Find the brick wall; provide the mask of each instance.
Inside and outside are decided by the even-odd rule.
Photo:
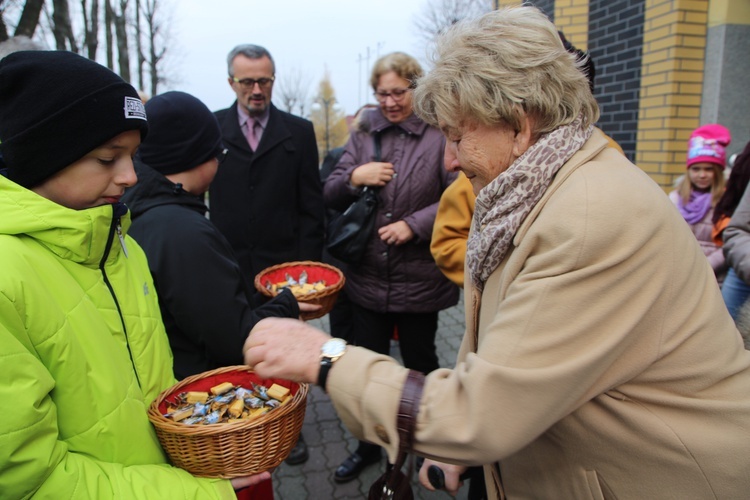
[[[584,51],[588,49],[589,9],[588,0],[557,0],[554,5],[555,13],[555,23],[557,28],[564,33],[566,37],[575,47]]]
[[[636,163],[664,188],[669,189],[675,178],[684,173],[687,141],[692,130],[699,125],[703,78],[707,23],[708,0],[648,0],[644,24],[643,69],[637,155]]]
[[[589,4],[588,49],[594,62],[596,71],[595,96],[600,106],[601,114],[599,126],[618,143],[631,161],[635,160],[638,129],[639,95],[641,71],[645,0],[591,0]]]
[[[692,130],[703,121],[731,122],[745,137],[750,114],[737,110],[740,102],[750,106],[743,84],[745,78],[736,78],[738,87],[724,92],[725,100],[733,106],[731,110],[723,110],[714,95],[728,85],[727,78],[715,76],[716,72],[749,66],[743,37],[728,48],[737,62],[716,64],[718,68],[706,68],[705,61],[709,6],[725,13],[714,30],[721,30],[719,36],[736,29],[743,36],[750,32],[750,0],[532,0],[533,4],[545,12],[574,45],[589,52],[596,66],[595,96],[600,106],[601,114],[598,125],[622,147],[626,155],[668,191],[676,177],[683,174],[687,139]],[[519,5],[519,0],[497,0],[498,5]],[[714,86],[705,87],[706,80]]]
[[[534,0],[527,3],[533,5],[539,9],[546,14],[549,19],[554,23],[556,22],[555,17],[555,0]]]

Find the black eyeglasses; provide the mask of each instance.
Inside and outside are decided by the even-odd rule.
[[[216,159],[219,165],[221,165],[225,160],[228,153],[228,149],[224,148],[216,157]]]
[[[377,91],[373,93],[373,94],[377,101],[382,103],[386,101],[389,96],[396,102],[400,102],[411,89],[409,88],[397,88],[392,90],[389,92],[381,91]]]
[[[268,88],[274,81],[276,77],[265,77],[257,79],[248,78],[244,79],[239,79],[235,77],[231,77],[233,81],[241,85],[243,89],[252,90],[257,83],[262,89]]]

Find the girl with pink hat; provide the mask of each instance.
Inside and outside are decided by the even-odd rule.
[[[700,127],[693,131],[688,142],[687,163],[687,174],[681,178],[675,189],[668,195],[691,228],[721,284],[726,271],[726,266],[722,250],[712,239],[712,225],[713,210],[723,193],[725,184],[724,171],[726,164],[726,148],[731,141],[731,133],[720,124],[708,124]]]

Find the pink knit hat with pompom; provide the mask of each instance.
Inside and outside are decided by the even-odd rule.
[[[709,124],[700,127],[693,131],[690,137],[688,145],[687,162],[688,169],[693,164],[701,162],[707,162],[716,164],[722,167],[726,166],[726,147],[731,143],[731,135],[728,129],[721,125],[717,124]]]

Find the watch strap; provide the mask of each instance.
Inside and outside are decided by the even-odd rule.
[[[317,384],[326,392],[326,384],[329,371],[333,364],[333,358],[328,357],[321,358]]]

